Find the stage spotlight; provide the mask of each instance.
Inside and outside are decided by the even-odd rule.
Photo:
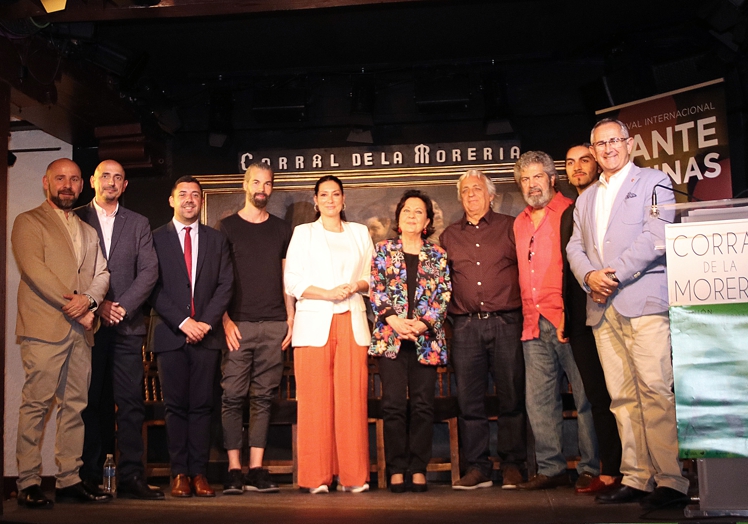
[[[41,0],[42,5],[47,13],[51,13],[61,11],[65,9],[66,5],[66,0]]]

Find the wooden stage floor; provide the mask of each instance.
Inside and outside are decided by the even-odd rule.
[[[0,522],[55,524],[93,523],[102,524],[245,523],[280,524],[344,523],[373,524],[456,523],[460,524],[517,523],[600,523],[687,522],[681,510],[660,510],[645,516],[638,504],[608,506],[595,504],[592,497],[575,495],[572,488],[527,492],[501,490],[498,484],[492,488],[457,492],[446,484],[431,483],[429,492],[421,494],[395,494],[377,489],[361,494],[336,492],[324,495],[311,495],[284,485],[277,494],[244,493],[240,496],[218,496],[213,499],[174,499],[168,496],[165,501],[149,502],[118,500],[102,505],[58,504],[51,510],[29,510],[18,506],[15,499],[5,501]],[[733,519],[709,519],[709,522],[737,522]]]

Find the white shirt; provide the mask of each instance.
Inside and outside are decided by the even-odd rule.
[[[349,236],[343,232],[332,232],[325,229],[325,236],[331,256],[331,269],[333,276],[335,286],[350,283],[346,276],[353,274],[355,262],[355,246],[351,245]],[[333,313],[336,314],[345,312],[349,310],[349,299],[333,302]]]
[[[184,254],[185,228],[190,227],[190,235],[192,242],[192,260],[191,283],[191,290],[194,298],[194,292],[196,276],[198,253],[198,241],[199,219],[189,225],[185,225],[173,218],[173,223],[176,229],[181,246]],[[179,325],[180,328],[190,317],[186,317]]]
[[[109,259],[110,253],[111,243],[115,218],[119,208],[118,202],[114,212],[110,215],[107,214],[106,210],[99,206],[94,198],[93,204],[96,211],[104,241],[107,259]]]
[[[629,162],[616,173],[612,174],[606,182],[605,176],[600,176],[599,181],[600,183],[597,191],[595,207],[595,213],[597,232],[597,246],[599,255],[602,260],[603,252],[604,238],[606,234],[612,208],[617,195],[624,181],[627,177],[633,164]]]

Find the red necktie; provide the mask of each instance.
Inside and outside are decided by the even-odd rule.
[[[185,227],[184,230],[185,234],[184,243],[184,254],[185,262],[190,283],[190,288],[192,291],[192,241],[190,233],[191,231],[191,227]],[[194,294],[191,290],[191,317],[194,317],[195,313],[194,302]]]

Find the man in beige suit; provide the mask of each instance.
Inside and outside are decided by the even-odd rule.
[[[55,457],[59,469],[56,475],[56,501],[105,502],[111,500],[111,496],[83,483],[79,477],[84,431],[81,413],[86,406],[94,328],[94,312],[108,290],[109,276],[96,231],[81,221],[73,211],[73,204],[82,191],[83,183],[79,167],[69,159],[60,159],[49,164],[42,182],[47,198],[39,207],[21,214],[14,221],[11,239],[14,253],[21,276],[18,292],[18,314],[16,334],[20,339],[25,378],[19,415],[17,446],[19,505],[34,508],[50,508],[53,504],[41,490],[41,437],[45,419],[54,401],[58,405]]]

